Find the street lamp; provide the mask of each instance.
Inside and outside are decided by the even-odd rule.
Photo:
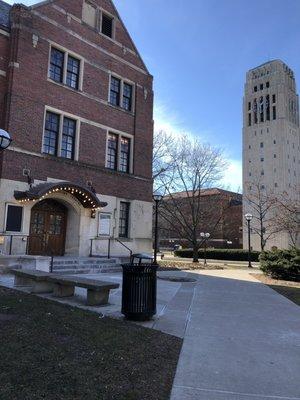
[[[206,233],[202,232],[201,231],[200,236],[203,240],[204,238],[204,266],[207,266],[207,259],[206,255],[207,247],[207,241],[210,237],[210,233]]]
[[[12,141],[12,140],[9,133],[2,129],[0,129],[0,151],[8,148]]]
[[[158,243],[158,210],[159,204],[163,197],[163,196],[159,194],[155,194],[153,195],[153,199],[155,202],[155,231],[154,250],[154,264],[157,265],[157,261]]]
[[[253,215],[248,213],[244,215],[247,222],[248,228],[248,268],[253,268],[252,264],[251,263],[251,229],[250,225],[252,218],[253,220]]]

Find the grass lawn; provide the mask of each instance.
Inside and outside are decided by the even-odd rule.
[[[265,275],[261,274],[251,274],[254,276],[262,282],[270,287],[276,291],[280,294],[286,297],[298,305],[300,305],[300,283],[273,279]]]
[[[0,287],[0,400],[35,400],[39,399],[54,400],[95,400],[165,400],[169,399],[172,384],[182,343],[180,339],[127,322],[105,318],[93,313]]]

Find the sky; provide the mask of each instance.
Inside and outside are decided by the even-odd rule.
[[[236,191],[242,184],[242,100],[246,71],[272,59],[281,59],[291,67],[300,80],[300,0],[215,0],[115,0],[115,4],[150,72],[154,77],[155,103],[154,110],[155,130],[163,129],[175,133],[187,133],[224,150],[225,157],[229,160],[229,168],[225,173],[223,185]],[[24,5],[36,2],[23,0]]]

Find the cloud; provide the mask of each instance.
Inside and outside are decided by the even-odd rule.
[[[228,161],[229,165],[227,169],[224,174],[224,176],[222,180],[222,184],[226,189],[234,191],[241,191],[242,187],[242,161],[240,160],[229,159]]]

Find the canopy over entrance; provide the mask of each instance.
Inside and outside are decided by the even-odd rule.
[[[14,195],[15,199],[21,203],[33,201],[33,202],[43,200],[47,198],[47,196],[52,195],[58,193],[65,193],[71,195],[77,199],[81,203],[84,208],[91,209],[98,209],[103,208],[107,206],[107,202],[101,202],[93,191],[86,187],[75,184],[68,182],[45,183],[40,184],[31,188],[27,191],[23,192],[15,191]]]

